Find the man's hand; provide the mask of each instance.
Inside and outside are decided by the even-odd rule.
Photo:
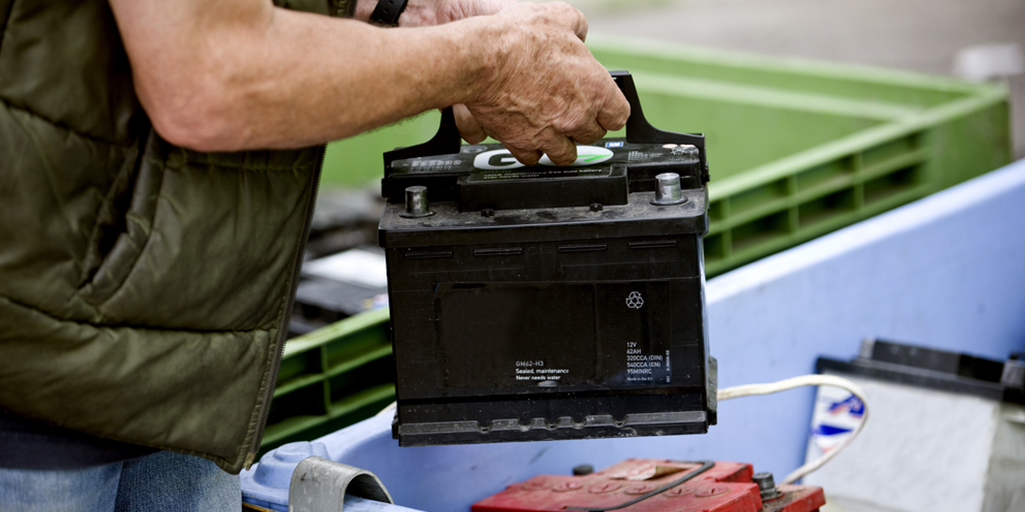
[[[515,0],[410,0],[405,10],[398,20],[400,27],[418,27],[439,25],[477,16],[485,16],[492,15],[517,4]],[[362,10],[365,3],[369,5],[371,13],[376,0],[359,0],[358,9]],[[358,12],[356,18],[362,13]]]
[[[465,102],[472,119],[461,109],[457,109],[457,118],[462,124],[461,131],[468,140],[482,140],[484,134],[497,138],[522,163],[535,165],[544,153],[557,165],[567,165],[576,160],[576,143],[589,144],[601,139],[607,131],[622,128],[629,116],[630,107],[608,72],[593,57],[583,43],[587,30],[586,20],[579,11],[565,3],[519,4],[492,16],[500,33],[491,43],[502,57],[497,67],[489,72],[487,85],[475,99]],[[479,131],[474,129],[474,120],[478,123]]]
[[[539,6],[530,4],[523,6],[512,0],[410,0],[405,11],[399,19],[400,27],[428,26],[447,23],[476,16],[489,16],[510,9],[511,26],[532,31],[538,28],[530,23],[545,18],[562,20],[561,30],[569,29],[583,43],[588,29],[586,21],[580,12],[564,4]],[[607,129],[619,129],[625,121],[619,122],[625,105],[627,117],[630,109],[615,91],[611,93],[613,97],[610,109],[598,109],[606,124],[588,122],[598,114],[583,112],[581,122],[562,120],[567,125],[557,128],[553,126],[553,133],[530,134],[530,128],[516,127],[508,117],[492,119],[486,106],[474,110],[485,116],[482,122],[486,125],[497,127],[495,137],[505,143],[517,158],[526,163],[534,163],[546,149],[519,149],[522,145],[541,148],[544,143],[555,152],[549,155],[557,163],[571,163],[575,158],[575,146],[567,143],[567,137],[578,143],[591,143],[601,138]],[[510,92],[511,96],[535,95],[530,101],[535,106],[527,108],[536,112],[553,112],[551,108],[572,110],[574,100],[589,100],[586,96],[589,87],[607,90],[610,82],[603,71],[580,79],[577,83],[582,86],[576,95],[572,93],[541,98],[537,92],[560,87],[558,79],[531,92],[536,82],[512,79],[509,83],[523,90]],[[470,143],[477,144],[493,134],[486,130],[465,104],[453,105],[456,122],[462,137]],[[593,59],[586,50],[581,51],[580,45],[572,44],[572,60],[582,60],[590,74],[594,72]],[[368,19],[376,3],[372,0],[359,0],[357,16]],[[507,45],[520,50],[519,55],[511,55],[530,65],[537,64],[524,55],[533,55],[530,49],[513,42]],[[566,64],[552,61],[527,71],[525,75],[546,73],[545,68]],[[535,43],[546,44],[545,39],[531,38]],[[499,111],[504,110],[504,105],[497,105]],[[538,100],[551,100],[538,104]],[[597,82],[588,84],[589,79]],[[562,66],[566,69],[578,68]]]
[[[477,144],[490,135],[499,140],[523,163],[534,164],[546,153],[556,164],[570,164],[576,159],[575,143],[589,144],[599,140],[608,130],[621,128],[629,114],[629,107],[605,70],[598,65],[583,44],[587,31],[587,22],[581,13],[567,4],[520,4],[511,0],[411,0],[400,20],[400,26],[424,26],[446,23],[476,16],[500,15],[507,34],[499,40],[498,51],[513,49],[506,54],[507,62],[497,74],[500,83],[493,85],[493,95],[475,102],[472,109],[462,104],[453,105],[456,122],[463,139]],[[360,0],[368,8],[373,0]]]

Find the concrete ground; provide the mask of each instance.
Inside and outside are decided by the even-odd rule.
[[[1025,0],[613,0],[576,0],[571,2],[586,14],[593,32],[633,36],[747,52],[865,64],[933,74],[954,75],[954,64],[959,51],[972,46],[1013,43],[1025,53]],[[1012,96],[1014,150],[1016,158],[1025,158],[1025,74],[1008,78]]]

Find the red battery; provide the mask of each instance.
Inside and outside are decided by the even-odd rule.
[[[753,470],[750,464],[727,462],[684,462],[656,459],[629,459],[592,474],[580,476],[540,475],[523,482],[511,485],[504,490],[473,505],[472,512],[591,511],[656,512],[815,512],[826,503],[822,488],[796,485],[764,486],[761,491],[753,478]]]

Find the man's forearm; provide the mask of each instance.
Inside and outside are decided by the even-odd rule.
[[[248,10],[234,22],[180,24],[186,29],[178,33],[164,32],[127,41],[128,51],[152,57],[131,59],[141,100],[159,132],[173,143],[201,150],[221,151],[262,147],[269,148],[297,147],[347,137],[429,109],[466,101],[495,56],[479,50],[488,27],[471,21],[444,29],[386,30],[352,20],[335,19],[269,7],[266,12]],[[164,50],[147,45],[175,45]],[[152,58],[164,54],[177,57]]]
[[[454,0],[443,4],[451,9],[440,13],[443,18],[458,18],[466,5],[495,15],[473,17],[436,27],[385,29],[357,21],[293,12],[273,7],[267,0],[175,0],[110,0],[131,62],[139,98],[159,133],[172,143],[204,151],[299,147],[347,137],[434,108],[464,103],[482,130],[500,140],[522,163],[535,163],[544,152],[556,163],[571,163],[576,157],[574,142],[589,143],[624,124],[630,108],[605,70],[592,57],[582,42],[587,24],[580,12],[566,4],[510,4],[502,0]],[[447,20],[420,18],[420,24]]]

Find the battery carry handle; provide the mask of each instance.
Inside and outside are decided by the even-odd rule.
[[[441,110],[441,123],[438,131],[430,140],[421,144],[397,149],[383,153],[386,175],[390,173],[392,169],[391,165],[395,160],[399,160],[429,156],[459,153],[461,145],[461,138],[455,121],[452,107],[447,107]]]
[[[649,144],[658,143],[689,144],[698,148],[703,184],[709,180],[705,152],[704,136],[700,134],[685,134],[660,130],[652,126],[644,116],[636,89],[631,74],[627,71],[610,71],[611,75],[630,104],[631,112],[626,124],[626,139],[628,143]],[[397,149],[383,153],[386,177],[392,171],[391,163],[397,160],[447,154],[455,154],[460,151],[461,139],[455,120],[452,107],[447,107],[441,110],[442,115],[439,130],[430,140],[421,144]]]
[[[707,183],[709,180],[705,149],[705,142],[703,134],[685,134],[660,130],[652,126],[644,116],[632,75],[627,71],[610,71],[610,73],[630,105],[631,112],[626,124],[626,139],[628,143],[647,144],[689,144],[698,148],[702,183]]]

